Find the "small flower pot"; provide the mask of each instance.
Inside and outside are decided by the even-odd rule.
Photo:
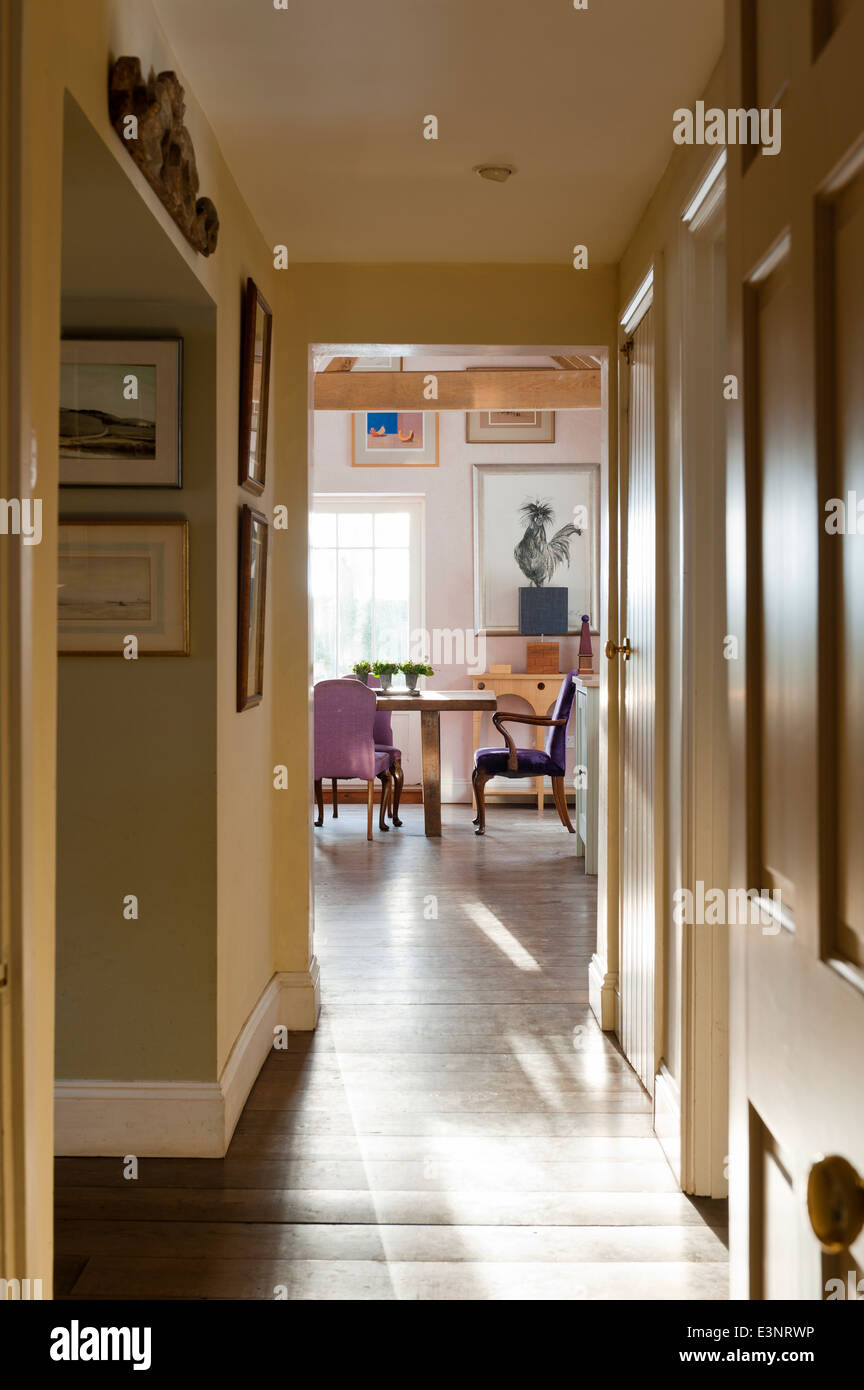
[[[370,672],[354,672],[356,679],[365,685],[368,685],[368,681]]]
[[[405,677],[406,685],[409,691],[416,692],[418,676],[415,672],[415,674],[406,674]]]

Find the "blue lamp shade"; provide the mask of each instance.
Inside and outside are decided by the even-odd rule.
[[[564,587],[521,587],[519,591],[519,632],[523,635],[539,635],[568,634],[568,589]]]

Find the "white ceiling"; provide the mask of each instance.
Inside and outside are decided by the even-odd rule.
[[[586,244],[592,264],[617,261],[672,152],[672,113],[700,97],[721,52],[723,0],[589,0],[588,10],[574,10],[571,0],[289,0],[285,11],[265,0],[154,0],[184,79],[207,115],[240,188],[269,243],[285,243],[292,261],[569,262],[574,243]],[[519,171],[504,185],[487,182],[471,171],[479,163],[511,163]],[[423,117],[438,116],[439,139],[423,139]]]

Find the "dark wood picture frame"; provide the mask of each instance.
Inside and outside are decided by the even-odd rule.
[[[269,526],[264,514],[245,504],[240,509],[239,526],[237,685],[237,711],[241,712],[261,702],[263,698],[263,689]],[[259,555],[260,565],[255,567],[254,540],[255,527],[260,528],[261,540]],[[255,660],[252,683],[249,675],[250,655]]]
[[[238,483],[257,495],[263,494],[266,478],[266,456],[272,329],[272,311],[250,276],[243,291],[242,323]],[[261,340],[260,354],[256,355],[256,345]],[[256,367],[260,360],[260,371],[256,382]]]

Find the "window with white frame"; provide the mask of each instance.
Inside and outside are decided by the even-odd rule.
[[[411,655],[411,635],[422,627],[422,534],[423,498],[415,496],[333,495],[314,495],[310,524],[310,581],[313,603],[314,681],[347,675],[356,661],[406,661]]]

